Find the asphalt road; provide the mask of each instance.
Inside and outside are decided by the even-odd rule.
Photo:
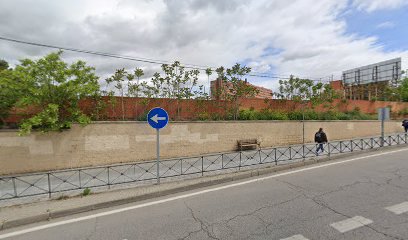
[[[89,213],[58,220],[0,232],[0,239],[30,240],[73,239],[105,240],[162,239],[284,239],[288,240],[323,239],[408,239],[408,148],[381,153],[369,157],[349,158],[285,172],[175,195],[97,212]],[[7,238],[4,234],[15,232],[17,235]],[[37,226],[44,229],[30,229]]]

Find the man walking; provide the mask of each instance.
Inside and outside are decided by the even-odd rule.
[[[316,150],[316,154],[318,157],[319,153],[319,150],[321,150],[323,154],[324,150],[324,143],[326,143],[328,142],[326,134],[324,133],[322,128],[319,128],[319,130],[315,135],[315,141],[318,145]]]
[[[408,120],[404,119],[406,120],[403,120],[402,125],[406,133],[408,132]]]

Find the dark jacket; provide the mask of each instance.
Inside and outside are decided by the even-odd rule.
[[[315,142],[319,143],[323,143],[328,142],[328,140],[326,135],[323,131],[321,132],[317,132],[315,135]]]

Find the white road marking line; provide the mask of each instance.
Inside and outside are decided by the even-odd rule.
[[[281,173],[265,177],[258,178],[254,179],[213,188],[168,198],[154,201],[137,205],[109,211],[99,213],[77,218],[73,219],[65,220],[43,225],[22,230],[8,233],[0,235],[0,239],[3,239],[36,231],[67,224],[83,221],[100,217],[119,213],[132,210],[164,203],[177,200],[191,197],[207,193],[244,185],[252,183],[275,178],[283,176],[291,175],[297,173],[338,165],[369,158],[376,157],[408,150],[408,148],[402,149],[393,151],[370,155],[346,160],[319,165],[300,169]]]
[[[384,208],[398,215],[403,213],[408,212],[408,202],[403,202],[403,203],[391,206]]]
[[[356,216],[352,218],[351,218],[338,222],[330,224],[330,226],[334,228],[339,231],[339,232],[344,233],[348,231],[353,230],[360,227],[373,223],[373,221],[369,219],[360,216]]]
[[[301,235],[295,235],[290,237],[286,238],[280,240],[310,240]]]

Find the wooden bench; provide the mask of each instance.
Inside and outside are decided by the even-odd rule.
[[[256,139],[247,139],[245,140],[238,140],[238,146],[240,151],[241,151],[245,148],[257,149],[257,147],[260,147],[260,142]]]

